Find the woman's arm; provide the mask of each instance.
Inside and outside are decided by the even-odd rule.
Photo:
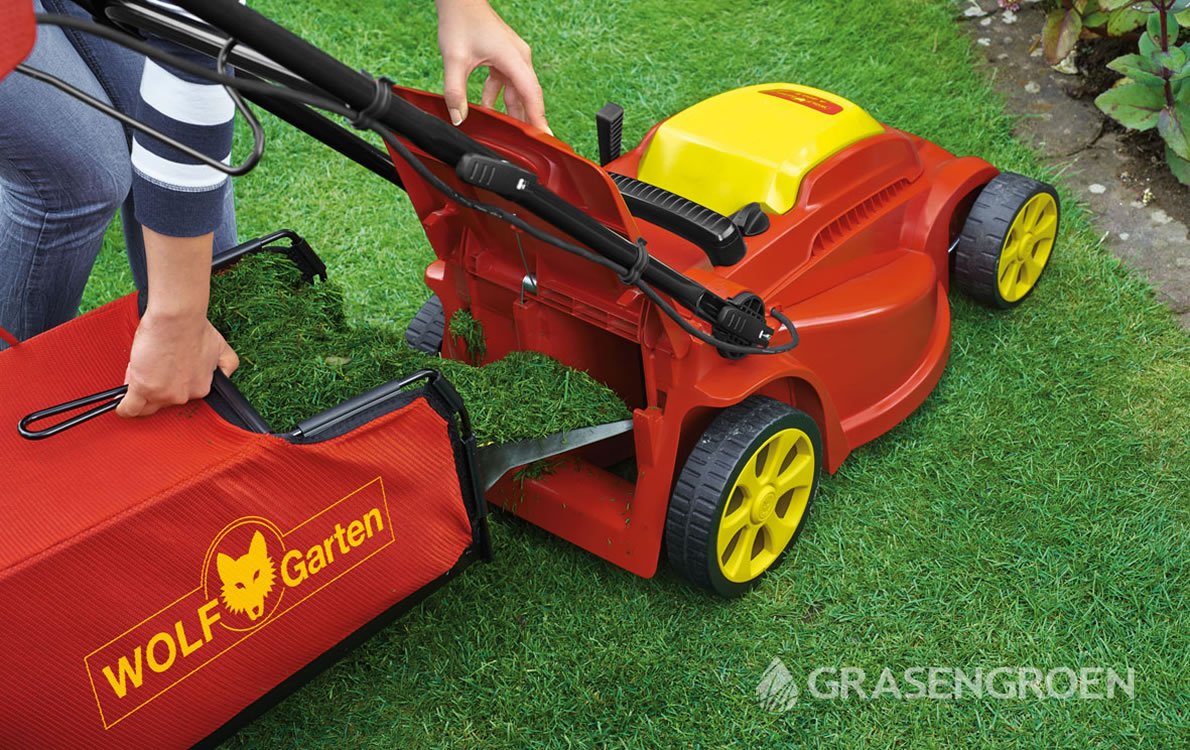
[[[216,366],[229,376],[238,366],[238,357],[207,319],[212,253],[212,234],[189,238],[168,237],[144,227],[146,258],[150,285],[148,305],[136,332],[125,377],[129,390],[116,412],[125,417],[147,416],[166,406],[179,404],[208,395]]]
[[[116,412],[125,417],[142,416],[207,395],[215,368],[229,375],[239,366],[236,354],[207,320],[212,240],[225,190],[231,189],[224,175],[138,133],[133,145],[134,193],[138,221],[144,226],[149,292],[148,306],[137,331],[125,377],[130,390]],[[502,90],[508,113],[548,132],[541,89],[532,67],[529,48],[484,0],[436,0],[439,17],[439,41],[445,64],[445,97],[456,125],[467,117],[467,78],[478,66],[490,67],[482,98],[483,105],[493,107]],[[147,61],[137,117],[218,159],[230,156],[233,108],[222,89]],[[156,40],[170,52],[200,60],[183,48]]]
[[[116,412],[124,417],[145,416],[167,407],[207,395],[216,366],[230,376],[238,364],[237,356],[207,320],[213,233],[225,219],[224,206],[230,186],[227,176],[139,132],[132,141],[133,199],[137,221],[143,229],[148,287],[148,305],[136,333],[125,378],[129,390]],[[234,106],[222,87],[145,59],[134,116],[215,159],[230,160]],[[213,69],[213,60],[180,46],[155,37],[148,41],[167,52]]]

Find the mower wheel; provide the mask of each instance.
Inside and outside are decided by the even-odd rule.
[[[767,397],[753,396],[719,413],[698,441],[679,475],[667,512],[665,538],[670,563],[694,583],[725,597],[738,597],[752,588],[763,573],[777,565],[802,529],[817,489],[823,455],[820,430],[810,415]]]
[[[414,349],[431,354],[440,354],[446,325],[444,309],[441,300],[434,294],[422,305],[409,324],[405,333],[406,342]]]
[[[1034,289],[1052,254],[1060,223],[1060,207],[1057,195],[1052,186],[1018,174],[1001,173],[980,192],[965,222],[955,249],[954,284],[976,301],[991,307],[1004,309],[1017,305]]]

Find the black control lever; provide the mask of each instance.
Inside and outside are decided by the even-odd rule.
[[[488,190],[510,200],[516,200],[519,195],[538,182],[534,174],[505,160],[470,152],[461,157],[456,168],[457,175],[468,184]]]

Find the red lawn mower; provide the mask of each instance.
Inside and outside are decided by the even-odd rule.
[[[657,124],[634,149],[622,151],[623,109],[609,103],[596,117],[600,164],[581,158],[566,143],[497,112],[475,107],[460,129],[450,125],[443,99],[358,72],[233,0],[179,0],[200,22],[170,14],[143,0],[91,3],[102,25],[59,16],[40,20],[106,36],[151,55],[160,54],[117,29],[160,34],[236,66],[236,78],[197,69],[408,192],[437,257],[424,274],[433,296],[406,331],[411,346],[472,362],[466,342],[447,334],[445,321],[462,309],[483,325],[487,362],[521,349],[542,352],[611,386],[634,411],[631,421],[512,446],[474,446],[462,402],[443,379],[427,372],[354,399],[284,435],[272,434],[232,384],[217,376],[208,402],[109,429],[121,451],[163,444],[204,456],[177,476],[133,478],[134,491],[175,504],[141,506],[103,486],[120,480],[102,451],[84,461],[97,492],[79,494],[80,521],[25,545],[29,557],[0,560],[0,598],[36,602],[21,638],[45,629],[67,645],[41,674],[62,687],[61,705],[101,715],[67,731],[3,721],[0,738],[93,746],[214,741],[284,693],[345,643],[344,634],[376,627],[381,613],[426,593],[485,550],[484,498],[640,576],[653,576],[662,553],[692,582],[727,597],[743,594],[777,563],[804,526],[824,468],[833,473],[852,450],[890,430],[923,402],[942,375],[950,347],[950,283],[990,307],[1011,308],[1032,293],[1053,251],[1061,213],[1054,188],[886,126],[841,96],[786,82],[749,86],[712,97]],[[40,494],[49,457],[28,440],[59,433],[113,407],[118,391],[30,415],[36,407],[77,396],[122,372],[138,310],[131,296],[0,354],[0,375],[41,384],[0,408],[0,418],[23,423],[0,443],[27,496]],[[185,537],[178,516],[205,529],[181,558],[161,557],[168,585],[154,579],[154,608],[137,570],[101,573],[122,596],[92,593],[94,608],[115,602],[148,616],[137,624],[103,620],[107,643],[35,594],[44,576],[94,574],[112,539],[96,539],[92,529],[109,527],[124,551],[135,547],[140,507],[154,508],[164,533]],[[431,507],[421,549],[405,543],[384,489],[405,482],[419,488],[415,515]],[[308,647],[213,705],[203,692],[285,652],[308,628],[321,628]],[[283,233],[236,248],[221,264],[277,244],[313,277],[326,270],[297,235]],[[31,677],[2,694],[18,716],[43,711],[52,687]],[[440,436],[433,456],[413,456],[383,440],[403,425]],[[354,570],[386,548],[393,558],[366,581],[399,580],[401,585],[371,603]],[[438,502],[425,505],[427,464],[460,479]],[[299,509],[251,511],[265,494],[298,488]],[[19,61],[33,40],[27,31],[0,48],[3,70]],[[31,17],[21,3],[0,3],[0,20],[26,31]],[[506,470],[548,456],[562,456],[548,470],[512,480]],[[387,154],[321,113],[327,112],[381,135]],[[217,633],[240,660],[205,661]],[[212,594],[220,581],[254,585],[257,596]],[[36,424],[79,407],[95,408],[48,429]],[[77,482],[77,462],[53,459],[63,482]],[[23,66],[17,69],[82,98],[65,83]],[[41,577],[17,574],[34,557],[46,563]],[[348,624],[334,621],[343,603],[357,603]],[[17,639],[28,676],[40,668]],[[86,536],[71,558],[53,549]],[[8,504],[30,517],[20,491]],[[325,479],[340,472],[351,478],[350,488]],[[198,667],[178,677],[182,654]]]
[[[520,205],[563,226],[581,217],[583,243],[619,260],[614,268],[595,267],[578,252],[562,252],[533,233],[447,197],[395,151],[393,159],[438,257],[425,274],[435,295],[409,328],[410,343],[459,360],[470,356],[461,340],[442,336],[443,321],[462,308],[483,324],[489,362],[517,349],[541,351],[610,385],[635,409],[632,436],[578,451],[541,477],[499,483],[487,499],[641,576],[654,575],[663,541],[671,563],[689,579],[726,597],[742,594],[778,561],[803,526],[822,468],[833,472],[854,448],[888,431],[920,405],[940,379],[950,349],[950,279],[975,298],[996,308],[1017,305],[1032,291],[1052,252],[1060,212],[1054,188],[971,157],[957,158],[932,143],[879,123],[855,105],[831,93],[775,82],[738,89],[706,100],[656,125],[635,149],[619,153],[623,111],[611,104],[598,116],[602,167],[582,158],[556,139],[493,111],[477,110],[460,129],[500,158],[465,155],[454,166],[415,144],[409,146],[434,177],[470,200],[488,200],[511,214]],[[398,88],[395,95],[438,120],[447,118],[441,96]],[[625,458],[634,462],[635,478],[617,470]],[[534,231],[548,225],[530,218]]]

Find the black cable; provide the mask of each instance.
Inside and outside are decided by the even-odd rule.
[[[647,248],[647,244],[644,238],[638,238],[635,244],[637,252],[636,258],[631,267],[627,268],[625,272],[619,275],[621,280],[625,285],[633,286],[637,286],[648,263],[650,257]]]
[[[354,116],[354,110],[328,97],[313,95],[299,90],[276,86],[258,81],[247,81],[213,71],[206,67],[163,51],[144,41],[133,37],[124,32],[104,26],[88,19],[56,14],[36,14],[36,21],[40,24],[72,29],[97,36],[189,74],[211,82],[233,87],[239,91],[264,96],[275,96],[295,101],[348,118]]]
[[[252,170],[258,164],[264,153],[266,145],[266,139],[262,125],[243,99],[238,91],[232,86],[224,84],[223,88],[233,102],[236,108],[244,117],[247,122],[252,133],[253,141],[253,147],[248,157],[240,167],[225,171],[230,176],[239,176]],[[227,75],[227,63],[231,52],[238,43],[234,38],[229,38],[226,43],[222,46],[216,59],[216,72],[221,75]]]
[[[197,77],[245,92],[288,99],[342,116],[354,125],[374,131],[429,184],[449,199],[463,206],[486,214],[512,225],[538,240],[608,269],[626,281],[640,274],[633,269],[643,266],[649,257],[643,244],[638,244],[640,251],[632,267],[624,267],[589,250],[535,227],[519,217],[497,206],[468,198],[440,179],[389,130],[375,121],[368,110],[358,111],[332,99],[262,82],[242,80],[177,57],[121,32],[84,19],[54,14],[37,14],[37,22],[91,33]],[[698,340],[723,352],[742,355],[775,355],[789,352],[797,346],[794,323],[773,307],[769,313],[790,331],[793,340],[780,346],[771,348],[727,342],[694,326],[646,282],[637,277],[633,285],[685,332]],[[96,100],[101,109],[122,122],[126,122],[126,116]],[[33,71],[53,86],[62,83],[39,71]],[[224,60],[235,42],[231,41],[221,50],[220,58]],[[126,123],[139,129],[145,127],[134,121]],[[378,93],[375,103],[384,95]]]
[[[246,174],[254,168],[263,156],[265,145],[264,130],[236,92],[232,96],[234,104],[248,122],[253,134],[253,150],[242,165],[232,166],[215,159],[141,122],[99,99],[65,81],[42,70],[21,63],[16,66],[15,71],[30,78],[47,84],[135,130],[149,136],[178,151],[228,176],[237,177]]]

